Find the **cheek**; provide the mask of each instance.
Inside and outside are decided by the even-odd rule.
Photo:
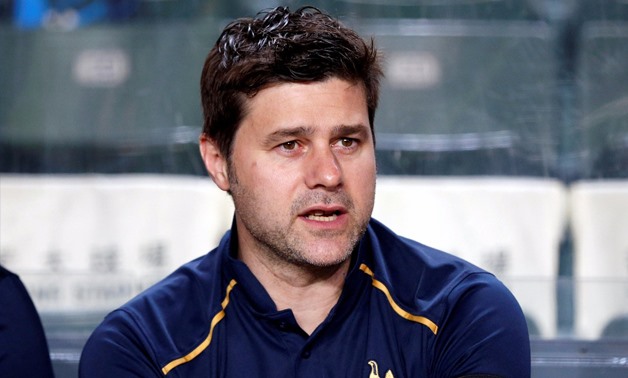
[[[254,162],[249,165],[248,169],[250,173],[250,179],[249,186],[255,191],[263,192],[265,197],[269,198],[273,198],[278,201],[284,201],[289,199],[290,197],[288,192],[294,188],[297,180],[300,175],[299,170],[293,169],[286,169],[275,165]]]
[[[362,172],[362,176],[365,181],[374,180],[376,175],[377,170],[376,167],[376,163],[374,151],[369,151],[359,162],[357,165],[357,169]]]
[[[362,197],[363,197],[365,202],[370,202],[372,207],[372,203],[374,200],[375,194],[376,176],[374,172],[371,174],[363,174],[363,180],[360,184],[360,188]]]
[[[376,172],[375,164],[373,164],[366,162],[352,168],[351,171],[352,178],[351,179],[352,185],[360,197],[367,201],[372,201],[375,192]]]

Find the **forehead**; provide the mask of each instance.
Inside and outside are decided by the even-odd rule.
[[[336,78],[332,78],[324,81],[303,83],[283,83],[272,85],[261,90],[254,96],[248,99],[242,125],[251,124],[260,127],[290,127],[303,126],[307,127],[327,125],[336,126],[343,124],[361,124],[368,125],[368,112],[366,96],[366,92],[363,85]]]

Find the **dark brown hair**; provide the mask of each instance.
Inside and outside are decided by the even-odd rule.
[[[344,26],[337,20],[315,8],[304,7],[292,12],[286,7],[280,7],[259,14],[254,18],[238,19],[226,26],[206,59],[201,76],[201,98],[204,116],[203,134],[216,142],[223,156],[230,157],[233,139],[246,110],[245,105],[247,100],[269,85],[285,82],[307,82],[322,81],[334,77],[363,85],[366,93],[369,119],[372,132],[379,93],[379,83],[382,73],[380,61],[372,40],[368,44],[354,31]]]

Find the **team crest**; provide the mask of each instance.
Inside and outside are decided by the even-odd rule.
[[[384,377],[380,377],[379,372],[379,368],[377,362],[373,360],[371,360],[367,362],[369,364],[371,368],[371,372],[370,373],[369,378],[394,378],[394,376],[391,370],[389,370],[386,372]]]

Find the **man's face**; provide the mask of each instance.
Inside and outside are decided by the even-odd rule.
[[[364,87],[342,80],[333,78],[322,82],[303,84],[283,83],[262,90],[249,100],[246,114],[234,138],[233,153],[228,165],[228,181],[235,205],[240,247],[272,261],[314,267],[330,267],[346,261],[364,232],[371,215],[374,201],[376,170],[373,140],[369,124]]]

